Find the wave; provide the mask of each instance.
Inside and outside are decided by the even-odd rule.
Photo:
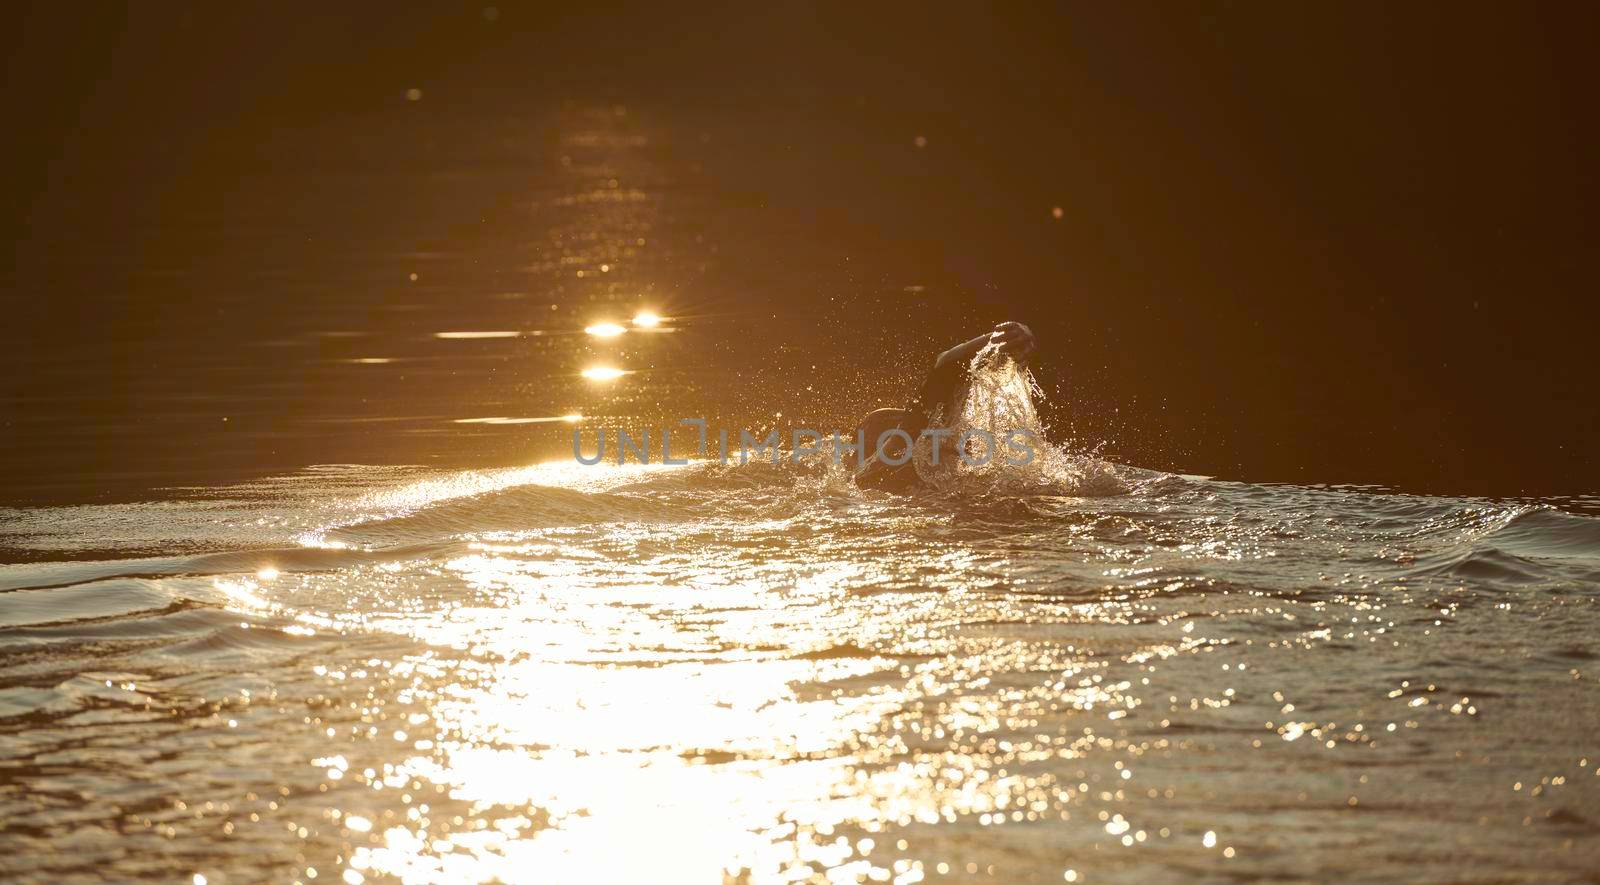
[[[1462,525],[1446,535],[1443,550],[1420,558],[1412,576],[1467,583],[1478,588],[1540,585],[1555,588],[1600,589],[1600,520],[1562,512],[1548,507],[1517,505],[1498,509],[1468,511],[1458,517]]]
[[[442,540],[489,533],[581,525],[643,521],[659,522],[687,519],[691,515],[683,507],[639,493],[625,494],[586,491],[546,485],[523,485],[430,504],[406,515],[340,526],[323,533],[324,541],[370,549],[435,543]]]

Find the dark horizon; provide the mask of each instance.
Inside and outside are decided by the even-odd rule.
[[[565,456],[564,428],[460,423],[481,416],[583,414],[649,426],[685,414],[753,427],[777,414],[844,429],[867,408],[899,404],[938,350],[1006,318],[1030,323],[1042,343],[1035,363],[1057,434],[1126,464],[1260,482],[1369,483],[1420,492],[1517,496],[1600,493],[1590,262],[1595,233],[1593,12],[1568,6],[1055,7],[980,15],[920,7],[557,11],[498,4],[397,11],[382,6],[56,9],[37,3],[12,14],[7,74],[14,255],[5,272],[4,504],[149,497],[152,487],[217,484],[324,462],[413,463],[483,467]],[[621,346],[640,382],[599,393],[570,377],[598,348],[580,330],[645,305],[677,318],[675,334]],[[437,340],[450,328],[543,332],[509,341]]]

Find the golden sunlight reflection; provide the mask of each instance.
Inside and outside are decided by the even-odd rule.
[[[409,827],[389,827],[377,843],[353,852],[352,869],[402,878],[524,879],[530,869],[549,881],[720,882],[729,871],[747,870],[764,879],[797,861],[796,825],[809,835],[798,841],[800,860],[839,870],[888,875],[847,842],[811,837],[842,821],[930,814],[960,797],[930,795],[902,777],[864,789],[848,758],[829,758],[897,710],[905,696],[891,689],[832,699],[799,692],[795,686],[867,679],[895,670],[895,661],[881,657],[775,660],[771,654],[735,653],[688,659],[704,640],[678,638],[683,628],[640,611],[647,602],[682,612],[745,610],[761,591],[755,584],[685,588],[664,601],[655,583],[596,585],[581,564],[528,557],[543,548],[507,538],[447,564],[465,583],[497,598],[497,603],[390,625],[440,648],[470,648],[504,662],[489,671],[462,670],[456,682],[419,690],[442,737],[395,765],[387,776],[391,783],[435,784],[479,809],[536,808],[501,821],[489,832],[450,833],[448,854],[439,854],[440,841]],[[740,633],[786,617],[781,599],[772,599],[725,625]],[[614,661],[623,636],[640,651],[637,662]],[[401,677],[436,668],[420,661],[395,670]],[[631,833],[629,851],[614,850],[618,833]],[[859,567],[840,565],[835,577],[860,574]],[[820,627],[810,642],[829,644]]]
[[[585,332],[592,336],[605,338],[610,337],[615,337],[625,333],[628,330],[624,327],[615,323],[607,322],[603,322],[586,327]]]
[[[560,416],[538,417],[518,417],[496,416],[453,419],[454,423],[466,424],[512,425],[563,422],[570,423],[577,423],[583,419],[583,415],[574,413]]]
[[[520,337],[522,333],[512,330],[491,330],[489,331],[442,331],[434,333],[435,338],[450,340],[494,339],[501,338],[513,338]]]
[[[947,592],[909,605],[851,592],[889,580],[883,564],[816,550],[767,566],[721,544],[684,548],[681,527],[636,525],[482,532],[460,554],[428,567],[472,593],[458,604],[376,616],[327,615],[317,629],[363,628],[411,636],[431,651],[381,666],[414,711],[374,730],[398,743],[388,761],[365,769],[328,755],[321,766],[344,788],[368,786],[375,797],[403,789],[409,819],[385,820],[349,799],[350,872],[405,880],[538,881],[916,881],[903,834],[918,826],[957,825],[970,831],[1004,822],[1068,819],[1088,788],[1039,766],[1112,746],[1093,726],[1138,707],[1127,680],[1113,681],[1063,647],[963,644],[941,637],[941,599],[958,599],[983,617],[1002,617],[997,605],[952,583]],[[461,485],[417,485],[395,503],[482,494],[486,476]],[[1119,607],[1076,603],[1057,614],[1093,624],[1121,619]],[[567,482],[553,466],[501,474],[501,481]],[[929,559],[956,573],[972,564],[968,552],[944,549]],[[612,485],[673,468],[603,468]],[[1019,668],[1001,692],[988,687],[998,666]],[[385,580],[402,580],[407,567],[396,562]],[[1063,723],[1059,708],[1090,718]],[[429,811],[449,802],[459,815]]]
[[[645,328],[652,328],[658,326],[662,321],[662,317],[651,311],[641,311],[635,315],[632,321],[636,327]]]
[[[580,375],[587,379],[597,381],[611,381],[630,373],[628,371],[608,366],[594,366],[583,370]]]
[[[522,468],[429,474],[368,491],[336,508],[334,519],[298,537],[303,548],[251,561],[249,574],[193,580],[185,591],[244,616],[280,622],[283,635],[330,643],[309,668],[319,681],[302,710],[315,742],[301,755],[311,796],[329,804],[320,825],[337,840],[316,864],[332,881],[911,882],[940,875],[963,881],[1032,881],[1043,864],[1061,881],[1137,878],[1140,871],[1228,863],[1255,870],[1249,823],[1200,795],[1229,793],[1258,808],[1262,766],[1311,765],[1338,772],[1411,752],[1409,731],[1475,727],[1483,698],[1402,681],[1340,713],[1319,702],[1314,674],[1301,681],[1272,662],[1361,638],[1398,642],[1393,622],[1367,621],[1377,598],[1247,596],[1162,572],[1186,572],[1198,562],[1235,564],[1260,527],[1218,527],[1204,543],[1167,545],[1113,565],[1093,554],[1123,541],[1126,525],[1072,525],[1082,535],[951,532],[948,513],[894,499],[826,492],[828,478],[788,473],[750,496],[741,474],[738,498],[724,497],[729,477],[697,465],[579,465],[564,461]],[[1305,809],[1363,809],[1380,801],[1360,782],[1314,774],[1283,786]],[[1029,544],[1053,545],[1069,579],[1049,586],[1004,564]],[[1226,616],[1257,610],[1271,617],[1273,632],[1240,640]],[[1204,761],[1225,738],[1249,765],[1208,768]],[[698,482],[716,495],[684,501],[682,490]],[[916,539],[883,556],[882,538]],[[1081,593],[1079,580],[1101,582],[1105,592]],[[302,806],[291,821],[316,831]],[[230,708],[220,722],[249,721]]]

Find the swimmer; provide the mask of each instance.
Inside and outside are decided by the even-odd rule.
[[[948,349],[939,356],[909,407],[904,409],[884,408],[868,413],[854,431],[864,442],[867,457],[853,465],[857,486],[895,491],[911,488],[919,482],[913,460],[906,450],[906,439],[915,440],[926,428],[946,425],[967,379],[967,373],[973,357],[987,346],[994,345],[1001,354],[1023,364],[1034,349],[1036,340],[1027,325],[1009,321],[998,324],[991,331]],[[934,438],[941,458],[953,456],[953,443],[947,435]],[[897,429],[905,434],[892,433]]]

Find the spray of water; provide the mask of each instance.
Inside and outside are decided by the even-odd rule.
[[[969,459],[952,457],[953,448],[948,445],[935,465],[933,440],[925,436],[915,448],[915,466],[922,480],[937,490],[965,495],[1037,495],[1100,496],[1126,493],[1128,486],[1116,465],[1087,453],[1074,453],[1048,442],[1035,403],[1043,400],[1043,392],[1029,371],[991,345],[975,354],[969,368],[969,382],[955,403],[934,416],[935,423],[952,431],[952,440],[972,431],[968,444]],[[1027,464],[1010,463],[1021,456],[1004,442],[1013,431],[1026,432],[1034,456]],[[986,451],[988,438],[997,441],[996,451]]]

